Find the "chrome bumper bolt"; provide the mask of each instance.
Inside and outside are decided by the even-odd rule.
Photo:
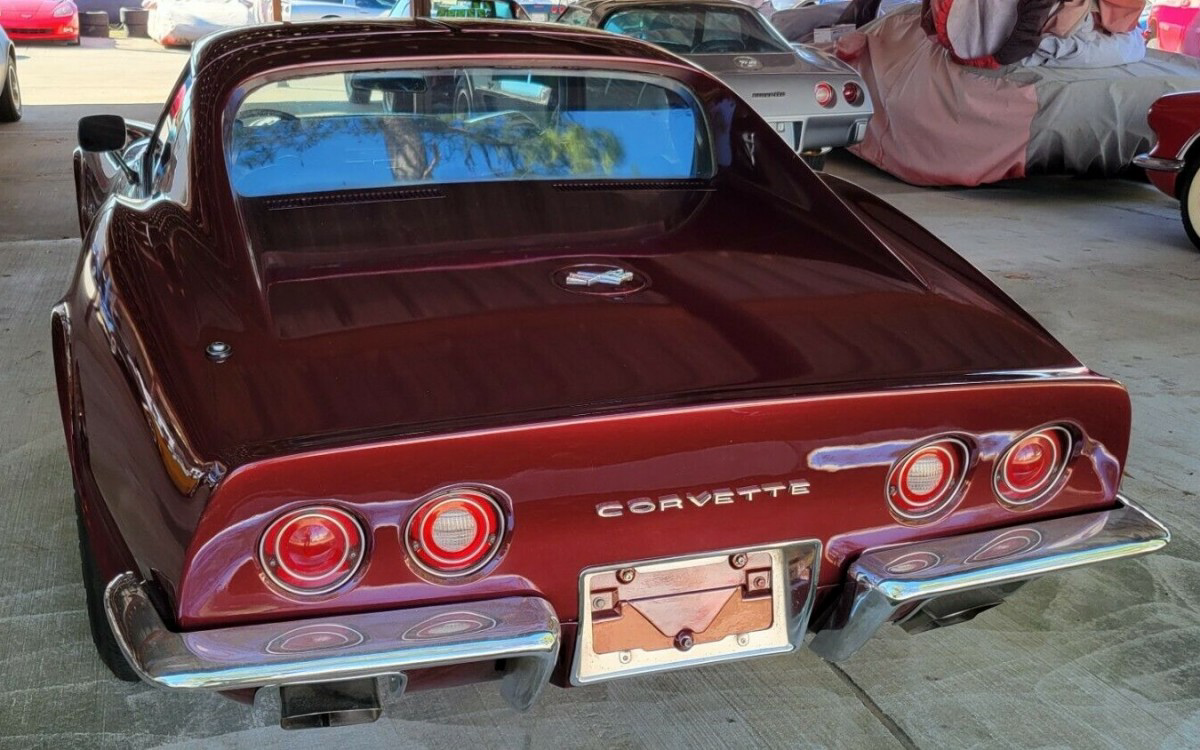
[[[619,570],[617,573],[617,577],[618,581],[624,584],[632,583],[636,576],[636,571],[632,568],[625,568]]]
[[[729,563],[734,569],[740,569],[746,566],[747,562],[747,555],[744,553],[737,553],[730,556]]]

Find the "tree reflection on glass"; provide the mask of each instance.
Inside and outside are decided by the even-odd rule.
[[[344,115],[332,117],[271,118],[257,115],[255,120],[239,120],[233,138],[233,177],[241,194],[260,195],[385,186],[433,181],[447,182],[534,178],[601,178],[611,176],[627,154],[614,130],[564,120],[541,127],[531,117],[519,112],[502,112],[465,121],[439,116],[399,114]]]

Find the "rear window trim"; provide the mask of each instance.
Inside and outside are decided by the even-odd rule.
[[[676,89],[694,102],[698,119],[697,126],[703,128],[710,173],[697,179],[714,180],[721,171],[716,150],[715,133],[702,97],[680,77],[644,70],[651,67],[696,74],[697,70],[685,62],[649,61],[638,58],[616,59],[553,55],[536,58],[515,59],[508,55],[485,55],[469,58],[454,55],[413,58],[381,57],[351,61],[343,60],[282,66],[243,79],[231,90],[221,111],[219,160],[226,185],[235,202],[246,199],[235,190],[230,169],[234,126],[237,114],[246,98],[258,88],[275,82],[304,76],[378,70],[381,66],[397,70],[418,70],[488,68],[522,70],[536,70],[541,69],[616,74]],[[296,197],[311,194],[301,192],[273,197]],[[660,178],[645,178],[647,183]],[[624,182],[639,181],[623,178]]]

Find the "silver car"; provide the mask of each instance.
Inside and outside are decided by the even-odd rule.
[[[755,108],[812,166],[820,167],[828,150],[860,142],[873,111],[870,95],[860,76],[851,67],[811,46],[790,44],[755,10],[731,0],[583,0],[567,8],[557,19],[560,23],[597,28],[640,39],[677,53],[719,77]]]
[[[22,115],[22,109],[19,80],[17,76],[15,48],[1,26],[0,28],[0,122],[14,122],[20,119]]]

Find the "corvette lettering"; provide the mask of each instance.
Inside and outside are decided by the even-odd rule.
[[[623,502],[609,501],[596,505],[596,515],[605,518],[619,517],[627,514],[643,514],[671,510],[682,510],[690,507],[701,508],[711,505],[727,505],[739,502],[750,502],[810,494],[810,484],[807,480],[797,479],[783,482],[734,488],[728,488],[664,495],[656,498],[640,497]]]

